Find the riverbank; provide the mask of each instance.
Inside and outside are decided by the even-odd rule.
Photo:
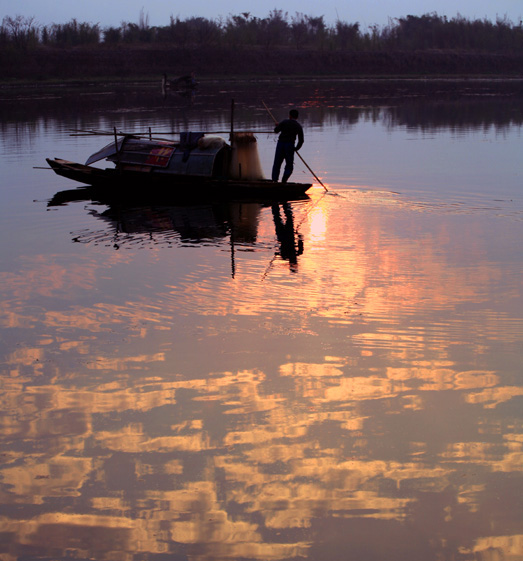
[[[121,46],[115,47],[97,46],[93,47],[59,48],[39,47],[26,52],[4,52],[0,54],[0,75],[3,83],[14,81],[82,80],[89,79],[127,79],[131,76],[143,80],[166,73],[173,76],[195,72],[200,78],[216,76],[233,77],[265,76],[270,77],[324,76],[345,77],[370,77],[475,76],[479,75],[492,76],[523,77],[523,54],[443,51],[385,52],[362,52],[283,49],[270,50],[255,48],[238,50],[220,47],[206,48],[178,48],[162,46]]]

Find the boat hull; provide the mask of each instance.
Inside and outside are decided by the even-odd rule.
[[[47,162],[57,175],[70,179],[89,186],[108,196],[112,194],[121,197],[127,194],[135,196],[141,194],[149,196],[157,196],[177,198],[200,198],[204,197],[216,199],[229,198],[237,198],[271,200],[287,200],[306,197],[306,192],[311,188],[312,184],[288,182],[284,183],[265,180],[249,180],[182,176],[158,172],[111,169],[102,169],[57,158],[53,159],[48,158]]]

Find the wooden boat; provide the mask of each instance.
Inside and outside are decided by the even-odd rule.
[[[145,138],[130,134],[115,137],[114,141],[89,157],[84,165],[59,158],[47,159],[49,166],[59,175],[103,191],[121,195],[144,192],[151,194],[176,197],[251,198],[270,200],[286,200],[303,197],[312,183],[274,182],[263,178],[257,152],[256,139],[252,133],[232,133],[232,146],[220,137],[195,133],[181,133],[179,142],[161,139]],[[113,168],[102,168],[92,165],[104,159],[114,164]]]

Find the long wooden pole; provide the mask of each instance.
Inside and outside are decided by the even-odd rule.
[[[326,191],[328,191],[327,187],[326,187],[310,167],[298,151],[296,151],[297,156],[298,155],[300,159],[306,167],[311,173],[314,177],[324,189]],[[262,102],[263,104],[268,113],[275,123],[277,126],[278,122],[274,116],[271,111],[267,106],[263,100]]]
[[[155,140],[165,140],[167,139],[157,137],[157,135],[176,135],[180,134],[180,131],[157,131],[135,132],[124,132],[120,131],[116,133],[119,136],[149,137],[149,133],[153,135]],[[114,136],[114,131],[107,131],[71,130],[70,136]],[[230,134],[232,130],[228,129],[229,130],[209,131],[201,131],[205,134]],[[249,132],[254,132],[260,134],[269,134],[273,133],[273,130],[259,130],[253,131],[249,130]]]
[[[233,142],[234,136],[234,113],[235,103],[233,98],[231,101],[231,113],[230,132],[230,139],[231,147]]]

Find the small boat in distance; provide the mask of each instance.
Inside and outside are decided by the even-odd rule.
[[[47,158],[48,165],[59,175],[105,192],[125,196],[127,192],[135,194],[141,192],[178,198],[228,198],[235,197],[274,200],[287,200],[306,197],[305,193],[313,185],[309,183],[275,182],[264,179],[259,160],[255,135],[250,132],[230,132],[230,144],[219,136],[203,133],[181,132],[179,141],[160,139],[134,134],[119,134],[115,132],[113,141],[89,157],[84,165],[59,158]],[[102,168],[92,165],[104,159],[112,163],[114,167]]]

